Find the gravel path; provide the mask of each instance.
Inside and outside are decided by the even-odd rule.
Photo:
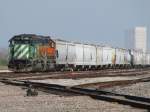
[[[8,85],[3,85],[5,84],[0,83],[0,112],[136,112],[146,112],[146,110],[141,110],[127,106],[122,105],[115,103],[111,103],[103,101],[92,99],[91,97],[85,96],[76,96],[78,95],[70,96],[58,95],[52,94],[48,94],[41,92],[40,92],[38,96],[34,97],[26,97],[26,90],[22,89],[21,87],[17,87]],[[124,91],[129,94],[143,96],[149,97],[150,95],[150,83],[143,83],[139,84],[134,85],[136,86],[127,87],[120,89],[118,88],[112,90],[116,92],[124,93]],[[108,90],[112,91],[111,89]]]
[[[37,80],[30,80],[28,81],[35,82],[45,83],[54,84],[66,86],[75,86],[84,84],[93,83],[105,82],[114,81],[129,80],[136,80],[138,79],[150,77],[150,75],[141,75],[139,76],[134,77],[136,76],[130,76],[132,77],[127,76],[119,77],[120,76],[114,77],[103,77],[89,78],[74,79],[51,79]]]
[[[7,70],[0,70],[0,73],[12,72],[13,71]]]

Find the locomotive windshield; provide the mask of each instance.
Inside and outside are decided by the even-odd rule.
[[[31,43],[30,40],[13,40],[9,43],[14,44],[27,44]]]

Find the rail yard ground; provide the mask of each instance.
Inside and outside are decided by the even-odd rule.
[[[146,107],[147,106],[146,104],[150,105],[150,83],[149,79],[147,80],[141,81],[122,85],[118,85],[107,87],[103,87],[98,90],[103,91],[111,92],[115,94],[123,95],[130,95],[127,97],[132,97],[136,103],[140,101],[142,98],[142,103],[140,104],[145,104],[145,108],[138,106],[134,107],[130,101],[128,104],[122,104],[118,102],[111,102],[110,100],[106,99],[101,99],[92,97],[89,95],[72,93],[64,91],[55,90],[46,91],[38,89],[38,95],[36,96],[29,96],[31,97],[26,96],[27,87],[23,86],[15,86],[4,83],[0,83],[0,112],[55,112],[111,112],[145,112],[149,111],[150,107]],[[90,86],[85,84],[92,83],[96,83],[101,81],[99,80],[103,80],[104,82],[108,81],[108,82],[116,79],[121,81],[121,79],[125,80],[125,78],[128,82],[129,73],[133,75],[134,79],[139,78],[150,77],[150,69],[145,69],[147,70],[132,70],[124,71],[126,70],[112,71],[107,71],[100,73],[100,71],[95,71],[96,76],[95,74],[93,77],[89,77],[89,74],[93,74],[95,73],[91,71],[81,72],[76,72],[72,73],[68,72],[62,74],[57,72],[54,74],[50,74],[43,73],[43,77],[42,78],[41,73],[35,74],[36,73],[30,74],[28,72],[28,75],[24,73],[22,75],[20,72],[21,77],[17,76],[20,74],[14,74],[10,72],[5,71],[0,72],[0,78],[8,78],[9,80],[13,79],[12,80],[16,79],[20,81],[21,80],[25,81],[28,80],[36,82],[42,82],[46,83],[64,85],[68,87],[71,86],[78,86],[82,85],[82,89],[84,87],[89,87],[93,89],[95,88],[95,85]],[[53,77],[47,77],[48,74],[49,74]],[[14,76],[12,77],[8,77],[10,74]],[[103,74],[108,75],[104,77],[103,78]],[[7,72],[7,74],[6,75],[1,73],[5,73]],[[117,79],[119,76],[120,75],[120,79]],[[30,77],[29,76],[29,75],[34,75]],[[85,77],[81,76],[85,75]],[[85,72],[87,75],[84,74]],[[118,99],[118,96],[114,96],[117,97]],[[120,99],[124,99],[124,96],[123,98]],[[44,77],[45,74],[46,77]],[[70,76],[67,75],[72,75]],[[114,75],[115,77],[112,76]]]
[[[117,103],[113,103],[105,101],[94,99],[88,96],[76,95],[64,94],[52,92],[53,93],[48,93],[40,92],[38,96],[32,97],[27,97],[26,94],[25,90],[19,87],[9,85],[5,85],[1,83],[0,84],[0,111],[3,112],[111,112],[138,112],[146,112],[147,110],[135,108],[132,107],[127,105],[122,105]],[[109,89],[110,91],[114,91],[117,93],[124,93],[133,95],[137,95],[143,97],[150,97],[150,82],[145,82],[147,83],[140,83],[130,86],[121,88],[121,89],[116,87],[115,89]]]

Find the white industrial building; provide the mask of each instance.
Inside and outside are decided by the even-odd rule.
[[[147,28],[145,27],[136,27],[134,31],[134,49],[144,51],[142,52],[147,52]]]

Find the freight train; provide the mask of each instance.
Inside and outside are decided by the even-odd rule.
[[[59,70],[57,71],[64,70],[94,70],[98,69],[115,68],[125,68],[142,67],[146,67],[150,65],[150,54],[135,50],[128,49],[116,48],[110,46],[106,46],[90,44],[86,44],[75,42],[71,42],[58,39],[52,39],[51,37],[47,36],[43,36],[32,34],[22,34],[12,37],[9,41],[9,57],[8,68],[13,71],[19,72],[42,71],[40,72],[49,71]]]

